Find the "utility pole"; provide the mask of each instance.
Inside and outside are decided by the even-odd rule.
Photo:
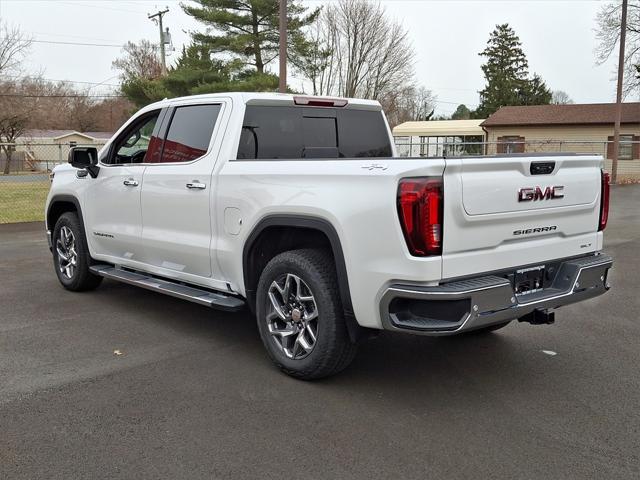
[[[159,11],[154,14],[149,14],[148,18],[155,22],[157,21],[159,27],[160,37],[160,53],[162,69],[162,74],[166,75],[167,72],[166,67],[165,43],[164,39],[163,24],[163,16],[170,11],[167,6],[164,10]]]
[[[627,23],[627,10],[628,0],[623,0],[622,6],[619,56],[617,78],[617,91],[615,113],[614,136],[612,163],[612,183],[616,185],[617,181],[618,162],[620,138],[620,128],[622,112],[622,91],[624,70],[625,50]]]
[[[279,49],[279,93],[286,93],[287,77],[287,0],[279,0],[280,4],[279,21],[279,34],[280,38]]]

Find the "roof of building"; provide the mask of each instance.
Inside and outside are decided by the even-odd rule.
[[[109,139],[113,136],[113,132],[101,132],[97,131],[91,132],[80,132],[73,130],[42,129],[41,129],[30,129],[32,130],[27,130],[23,133],[22,137],[37,139],[45,138],[48,139],[58,139],[73,135],[79,135],[94,139]]]
[[[427,121],[414,121],[406,122],[396,126],[393,130],[393,136],[432,136],[465,135],[483,135],[482,127],[480,126],[483,121],[481,118],[477,120],[449,120]]]
[[[506,106],[501,108],[480,124],[485,127],[502,126],[566,125],[613,124],[615,120],[615,103],[601,103],[599,104],[539,105],[535,106]],[[640,123],[640,103],[622,103],[622,112],[621,123],[630,124]]]

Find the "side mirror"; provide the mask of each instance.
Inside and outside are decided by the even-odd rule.
[[[80,169],[86,169],[94,179],[96,177],[99,170],[98,163],[98,152],[96,147],[72,147],[69,152],[68,157],[68,163],[74,167]]]

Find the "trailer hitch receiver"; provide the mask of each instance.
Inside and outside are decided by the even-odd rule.
[[[553,324],[555,320],[555,312],[551,311],[547,309],[536,309],[531,312],[517,319],[520,322],[526,322],[535,325],[549,324]]]

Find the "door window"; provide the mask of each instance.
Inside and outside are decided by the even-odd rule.
[[[160,113],[159,110],[145,115],[131,125],[115,142],[115,153],[108,163],[115,164],[136,164],[148,162],[154,153],[158,154],[161,143],[158,138],[154,136]]]
[[[211,139],[214,127],[221,108],[221,104],[209,104],[207,105],[193,105],[177,107],[174,112],[166,137],[161,157],[153,163],[166,163],[189,162],[202,156],[207,152]]]

